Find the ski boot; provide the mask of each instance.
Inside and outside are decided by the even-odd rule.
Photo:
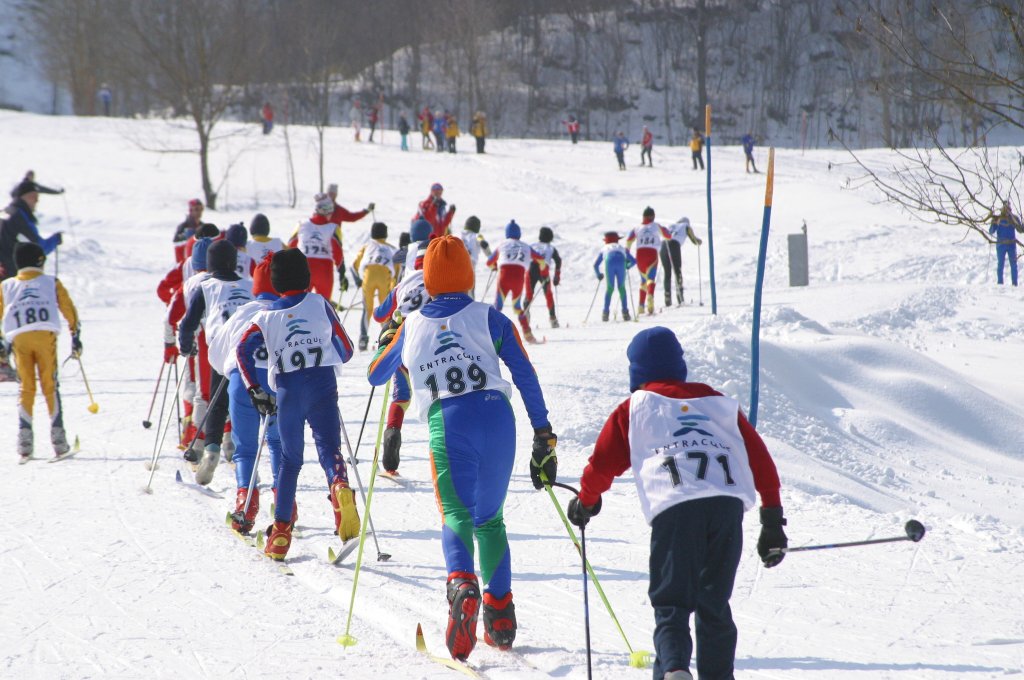
[[[682,285],[679,285],[676,290],[676,295],[678,302],[678,306],[683,306],[685,302],[684,291]]]
[[[394,473],[397,469],[400,462],[400,451],[402,439],[400,429],[396,427],[390,426],[385,431],[383,435],[383,449],[382,464],[385,471]]]
[[[204,486],[208,485],[212,480],[215,471],[220,459],[221,453],[221,447],[216,444],[209,444],[205,448],[201,459],[195,473],[195,480],[197,484]]]
[[[602,321],[605,322],[609,321],[609,313],[608,311],[604,311],[603,313],[602,311]]]
[[[554,312],[551,312],[550,316],[550,320],[551,328],[556,329],[560,327],[559,322]]]
[[[361,336],[358,341],[358,347],[360,351],[366,351],[368,347],[369,340],[367,336]]]
[[[330,487],[330,499],[333,507],[336,532],[340,539],[345,542],[358,536],[360,532],[360,522],[358,513],[355,503],[355,493],[348,485],[348,483],[339,477],[335,477]]]
[[[235,452],[236,446],[233,438],[231,434],[232,430],[230,418],[225,424],[222,446],[222,453],[226,462],[231,463]]]
[[[51,440],[55,453],[58,457],[67,454],[71,448],[68,442],[64,428],[61,426],[51,426]]]
[[[682,670],[675,670],[667,673],[663,676],[663,680],[693,680],[693,676],[688,671]]]
[[[253,528],[259,509],[259,488],[253,489],[248,512],[245,512],[245,506],[248,489],[244,487],[238,487],[236,494],[236,502],[235,511],[232,515],[232,521],[231,526],[233,530],[243,534],[248,534]],[[241,523],[237,519],[242,519]]]
[[[447,582],[447,598],[449,602],[449,618],[446,633],[446,644],[450,654],[455,659],[464,661],[472,651],[476,642],[476,627],[480,604],[480,593],[476,575],[464,572],[451,572]]]
[[[28,427],[23,425],[19,427],[17,448],[22,462],[26,462],[33,457],[33,432],[30,426]]]
[[[267,540],[264,549],[265,555],[273,560],[282,561],[286,558],[288,550],[290,546],[292,535],[292,525],[288,522],[276,521],[267,528]]]
[[[484,641],[489,645],[507,651],[511,648],[515,638],[517,628],[514,605],[512,601],[512,593],[510,592],[502,598],[496,598],[488,592],[483,595],[483,607]]]
[[[653,298],[649,298],[647,304],[647,313],[649,316],[654,315],[655,311],[654,303]]]
[[[622,316],[624,321],[630,321],[631,319],[630,313],[629,313],[628,309],[624,309],[623,311],[622,309]]]

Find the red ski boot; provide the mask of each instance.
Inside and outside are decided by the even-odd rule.
[[[286,558],[288,550],[290,546],[292,535],[292,528],[290,522],[275,521],[268,529],[268,536],[264,551],[267,557],[278,561],[282,561]]]
[[[341,477],[335,477],[330,489],[330,498],[334,513],[336,532],[343,543],[360,535],[360,521],[355,502],[355,493]]]
[[[245,512],[245,506],[248,489],[244,487],[238,487],[236,494],[236,506],[235,511],[232,515],[232,529],[243,534],[248,534],[253,528],[259,509],[259,488],[253,489],[248,512]],[[237,521],[242,518],[241,522]]]
[[[466,660],[473,649],[477,640],[476,628],[480,604],[480,592],[476,575],[465,572],[451,572],[447,582],[447,598],[450,603],[448,624],[446,634],[446,645],[452,657],[458,660]]]
[[[484,641],[489,645],[505,651],[510,650],[516,636],[517,625],[514,605],[512,601],[512,593],[510,592],[500,599],[488,593],[483,594],[483,607]]]

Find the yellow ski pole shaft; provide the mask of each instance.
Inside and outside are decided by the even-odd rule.
[[[585,560],[584,564],[593,584],[625,643],[629,651],[630,661],[630,667],[645,668],[650,666],[652,653],[648,651],[634,650],[629,641],[603,590],[597,577],[589,561]],[[582,548],[576,535],[562,508],[555,497],[552,487],[543,471],[540,474],[546,490],[576,549],[582,556]]]
[[[378,432],[364,510],[360,535],[360,540],[354,569],[352,589],[345,631],[336,641],[343,646],[348,647],[353,646],[357,643],[357,639],[350,635],[351,625],[355,599],[365,543],[365,536],[367,531],[371,505],[378,465],[379,452],[382,439],[390,393],[391,380],[389,379],[385,386]]]
[[[95,401],[92,392],[80,357],[76,357],[80,367],[80,369],[90,402],[89,406],[87,408],[89,412],[94,414],[98,412],[99,406]]]

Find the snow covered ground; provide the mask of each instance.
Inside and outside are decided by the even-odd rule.
[[[737,678],[987,678],[1024,673],[1024,383],[1022,290],[994,285],[994,251],[954,230],[913,222],[869,192],[844,191],[839,152],[777,152],[775,202],[764,298],[759,425],[780,470],[791,546],[899,535],[907,518],[918,518],[929,530],[923,542],[790,555],[778,569],[764,570],[755,554],[757,514],[748,515],[733,608],[740,629]],[[371,506],[380,546],[394,558],[379,563],[371,542],[359,583],[352,629],[360,644],[345,649],[336,642],[348,615],[353,570],[324,562],[333,527],[321,472],[309,452],[299,488],[301,538],[292,545],[293,579],[286,578],[223,527],[235,481],[223,466],[206,495],[174,481],[181,456],[167,445],[151,496],[142,494],[155,432],[141,427],[160,364],[162,306],[153,291],[172,261],[171,234],[197,190],[197,158],[145,151],[140,146],[191,146],[195,135],[173,123],[0,114],[1,180],[11,185],[30,167],[42,183],[68,187],[67,197],[41,197],[42,231],[65,230],[59,272],[83,315],[84,362],[101,411],[91,416],[79,370],[70,362],[61,375],[67,428],[82,439],[83,453],[61,465],[15,464],[16,384],[0,384],[0,422],[9,453],[0,488],[4,502],[0,674],[4,678],[264,677],[447,678],[455,674],[418,656],[412,641],[419,621],[434,652],[443,653],[444,572],[422,424],[407,423],[402,467],[409,489],[380,480]],[[671,326],[683,341],[692,379],[710,383],[749,405],[751,304],[765,176],[743,174],[739,148],[714,148],[716,267],[719,315],[711,316],[706,248],[684,247],[687,305],[635,323],[582,323],[596,286],[591,267],[604,230],[628,230],[650,204],[664,223],[688,215],[705,237],[704,174],[691,171],[686,149],[655,150],[656,167],[618,172],[609,144],[491,140],[487,156],[400,152],[393,132],[384,145],[354,144],[346,129],[330,129],[327,176],[341,185],[340,203],[355,210],[373,200],[395,239],[434,180],[443,182],[459,222],[478,214],[492,244],[512,217],[532,240],[541,225],[553,226],[565,266],[558,294],[562,330],[547,329],[543,312],[534,315],[548,344],[530,349],[559,435],[560,479],[575,483],[606,414],[628,394],[624,347],[636,331],[652,323]],[[520,629],[514,654],[479,646],[471,658],[488,678],[586,677],[579,559],[548,497],[532,489],[527,468],[530,433],[519,404],[521,447],[506,507]],[[311,131],[291,128],[302,203],[288,209],[283,137],[225,124],[214,173],[235,162],[218,211],[205,217],[223,227],[263,210],[280,237],[310,211],[317,170]],[[648,536],[631,479],[622,478],[606,496],[603,513],[589,527],[588,554],[631,645],[650,650],[653,615],[646,598]],[[623,638],[590,588],[595,678],[647,678],[650,671],[630,669]],[[366,351],[352,360],[340,385],[343,417],[354,440],[367,402]],[[812,285],[788,288],[785,239],[807,219]],[[369,460],[381,405],[374,400],[359,458]],[[349,254],[369,231],[367,221],[344,227]],[[36,401],[37,454],[45,454],[45,409]]]

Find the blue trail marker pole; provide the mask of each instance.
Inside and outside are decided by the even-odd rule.
[[[774,163],[774,148],[770,147],[769,155],[764,206],[754,298],[751,352],[751,393],[749,415],[749,422],[756,427],[757,419],[759,384],[759,339],[761,300],[772,205],[773,193]]]

